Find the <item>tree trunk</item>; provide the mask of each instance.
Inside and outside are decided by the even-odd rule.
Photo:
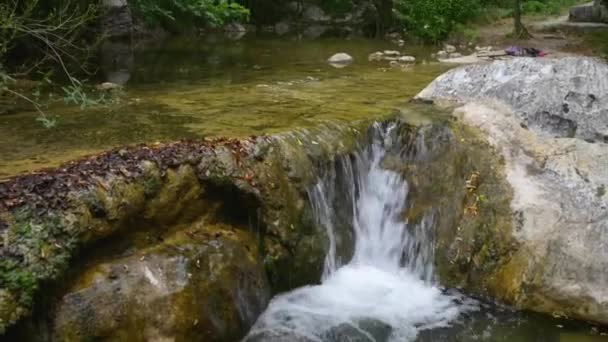
[[[519,39],[526,39],[531,37],[531,36],[523,24],[521,20],[521,0],[514,0],[515,7],[514,10],[514,36]]]
[[[385,34],[387,30],[391,27],[392,23],[392,0],[375,0],[374,3],[377,13],[377,26],[376,24],[377,29],[376,36],[380,38]]]

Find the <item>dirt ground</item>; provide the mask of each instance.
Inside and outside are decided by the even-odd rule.
[[[547,52],[549,56],[556,57],[570,55],[605,56],[608,52],[608,24],[569,23],[567,14],[559,16],[551,17],[528,17],[523,19],[524,23],[532,37],[528,39],[518,39],[510,37],[513,30],[513,20],[509,18],[499,20],[492,24],[478,27],[479,36],[477,46],[491,46],[496,50],[502,50],[513,45],[536,48]]]

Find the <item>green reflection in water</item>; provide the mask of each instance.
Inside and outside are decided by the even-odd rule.
[[[325,120],[352,120],[380,116],[408,107],[407,101],[447,67],[436,64],[423,64],[424,58],[430,54],[431,49],[419,47],[407,47],[400,49],[404,53],[416,56],[420,62],[412,68],[390,68],[387,63],[368,62],[367,55],[375,51],[396,48],[389,43],[373,40],[326,40],[308,41],[265,39],[254,39],[239,41],[216,40],[212,37],[194,39],[173,39],[148,48],[136,54],[130,80],[126,89],[126,99],[117,107],[82,110],[57,104],[50,107],[49,112],[59,115],[59,126],[48,131],[35,121],[36,112],[24,112],[0,117],[0,178],[60,163],[87,154],[127,144],[162,141],[213,135],[236,136],[279,132],[298,127],[306,127]],[[343,69],[332,68],[325,61],[329,56],[341,50],[355,56],[355,63]]]

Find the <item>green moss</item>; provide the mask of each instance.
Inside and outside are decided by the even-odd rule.
[[[174,253],[180,249],[166,246],[179,245],[193,238],[199,248],[212,248],[210,241],[220,239],[236,244],[246,244],[250,252],[238,255],[239,260],[247,264],[263,264],[275,292],[318,281],[321,275],[327,239],[325,230],[315,224],[306,201],[306,191],[319,178],[320,166],[332,166],[341,156],[345,157],[368,142],[368,128],[370,120],[347,125],[325,125],[320,128],[262,142],[264,148],[262,154],[244,153],[238,159],[229,146],[216,147],[215,153],[204,154],[196,166],[185,164],[167,171],[162,178],[156,164],[142,162],[143,175],[136,179],[113,178],[95,179],[86,192],[73,192],[73,202],[63,211],[39,213],[29,210],[13,214],[9,223],[9,241],[15,252],[0,269],[0,280],[13,302],[0,305],[0,312],[11,311],[0,318],[9,325],[23,316],[31,307],[31,301],[40,285],[60,279],[77,247],[87,251],[87,261],[110,258],[119,251],[156,253],[155,248],[166,248]],[[209,226],[188,228],[189,235],[182,231],[180,241],[174,241],[162,232],[181,229],[178,224],[203,220]],[[224,303],[229,293],[221,291],[210,295],[217,303],[200,301],[201,307]],[[237,231],[212,228],[222,222],[238,225]],[[235,268],[226,268],[218,276],[234,280]],[[92,286],[92,278],[83,276],[82,287]],[[218,255],[208,261],[215,264],[225,256]],[[246,233],[252,237],[232,239]],[[207,293],[195,293],[203,300]],[[197,238],[197,229],[204,234]],[[138,243],[141,236],[147,243]],[[201,278],[201,284],[210,280]]]
[[[151,174],[146,174],[142,180],[142,184],[144,188],[144,193],[147,198],[153,197],[155,195],[159,192],[162,186],[162,182],[159,176]]]
[[[505,180],[501,158],[476,130],[464,126],[458,123],[451,124],[452,137],[447,141],[426,141],[427,147],[431,156],[408,167],[411,201],[416,204],[408,213],[408,218],[417,219],[431,208],[437,212],[436,239],[436,256],[437,270],[442,283],[449,286],[464,287],[473,292],[484,294],[494,290],[492,280],[494,276],[509,260],[518,247],[512,234],[512,215],[510,207],[512,192]],[[479,175],[471,188],[467,188],[467,180],[471,180],[473,174]],[[427,135],[434,138],[441,136],[440,132],[431,132]]]
[[[20,292],[21,294],[19,301],[22,306],[31,306],[33,303],[33,297],[35,292],[38,288],[38,283],[35,275],[28,270],[21,268],[20,264],[14,260],[10,259],[0,261],[0,281],[1,287],[12,292]]]
[[[42,215],[36,215],[32,209],[25,207],[15,212],[11,221],[11,228],[7,236],[8,246],[5,250],[6,255],[0,262],[0,289],[11,295],[2,299],[6,301],[14,300],[13,303],[1,303],[0,331],[4,329],[6,325],[11,324],[23,314],[30,311],[41,282],[54,279],[65,271],[72,252],[76,246],[76,240],[68,226],[56,213],[47,212]]]
[[[184,165],[175,170],[168,170],[162,184],[157,191],[155,196],[150,199],[146,205],[144,217],[160,222],[173,222],[181,212],[189,205],[195,202],[202,195],[203,190],[192,167],[188,165]],[[159,184],[161,179],[158,179]]]

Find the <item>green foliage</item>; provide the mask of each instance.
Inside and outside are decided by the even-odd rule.
[[[46,128],[51,128],[57,125],[57,118],[46,113],[46,102],[42,101],[42,88],[52,86],[52,72],[40,73],[41,69],[59,70],[72,81],[72,73],[79,72],[89,73],[88,68],[89,59],[95,52],[95,44],[83,39],[87,31],[97,18],[97,2],[75,0],[55,1],[23,0],[7,0],[0,3],[0,93],[8,94],[17,100],[25,101],[34,107],[39,113],[37,120]],[[38,80],[32,89],[22,89],[18,87],[18,79]]]
[[[332,16],[341,16],[347,13],[352,10],[353,6],[353,2],[349,0],[321,0],[317,1],[318,5],[327,13]]]
[[[476,42],[479,37],[480,33],[477,28],[470,25],[462,24],[456,24],[450,37],[453,37],[460,41],[471,42]]]
[[[577,0],[528,0],[526,1],[522,1],[522,13],[529,15],[557,15],[561,13],[564,9],[581,2]]]
[[[480,3],[476,0],[395,0],[394,5],[394,13],[396,21],[406,28],[410,32],[427,42],[438,42],[444,39],[454,28],[458,24],[463,23],[473,18],[479,13]]]
[[[37,288],[37,280],[31,272],[20,267],[19,263],[12,259],[7,259],[0,261],[0,283],[1,287],[15,292],[19,291],[21,295],[19,300],[22,305],[29,306],[33,304],[33,296]]]
[[[173,29],[185,29],[205,25],[216,27],[231,21],[247,21],[249,18],[249,10],[236,2],[228,0],[134,0],[129,2],[133,7],[136,13],[149,23],[160,25]]]
[[[41,281],[52,279],[66,269],[69,258],[76,245],[76,240],[69,232],[58,216],[50,213],[46,214],[43,219],[35,218],[34,212],[30,208],[24,207],[14,212],[14,218],[9,236],[10,246],[18,245],[20,249],[14,250],[0,261],[0,287],[8,290],[16,296],[19,305],[26,308],[30,308]]]
[[[79,106],[81,110],[85,109],[92,106],[98,105],[101,103],[100,100],[92,99],[87,93],[84,89],[81,82],[76,79],[72,79],[72,84],[61,88],[65,95],[63,99],[66,104],[74,104]]]

